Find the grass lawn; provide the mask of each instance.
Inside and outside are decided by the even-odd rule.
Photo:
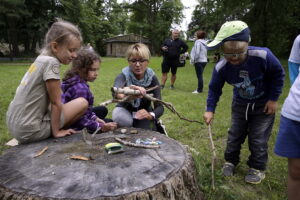
[[[268,168],[266,172],[266,178],[260,185],[249,185],[244,182],[244,177],[248,169],[246,163],[249,153],[246,141],[242,148],[241,157],[241,161],[237,168],[235,176],[230,178],[224,178],[221,173],[224,149],[226,145],[227,131],[230,125],[230,117],[232,93],[232,87],[226,84],[223,90],[223,94],[219,101],[212,127],[213,137],[217,151],[217,159],[215,169],[215,179],[216,189],[213,191],[210,186],[211,180],[211,148],[209,139],[207,126],[179,120],[179,118],[166,109],[162,119],[167,128],[169,136],[193,148],[200,153],[198,156],[194,155],[194,157],[198,171],[198,175],[199,183],[206,196],[207,199],[216,200],[280,200],[287,199],[286,192],[287,164],[287,159],[274,156],[273,149],[278,129],[279,121],[279,112],[290,87],[287,75],[286,80],[285,87],[279,101],[279,107],[269,144],[269,157]],[[204,93],[198,94],[192,94],[197,85],[197,81],[195,71],[193,66],[188,63],[185,67],[178,69],[177,78],[175,85],[175,90],[169,90],[169,79],[162,93],[163,100],[172,103],[178,112],[187,118],[203,121],[202,117],[205,110],[205,105],[209,83],[214,63],[209,63],[206,67],[204,73]],[[14,95],[16,89],[22,77],[30,65],[30,63],[0,63],[0,133],[0,153],[5,150],[4,143],[11,139],[6,127],[5,121],[7,108]],[[95,105],[111,98],[110,89],[113,84],[114,78],[120,73],[122,68],[127,65],[124,58],[103,58],[103,60],[98,78],[95,82],[90,84],[92,90],[95,96]],[[161,76],[160,67],[162,57],[152,57],[149,67],[153,68],[160,81]],[[287,73],[287,60],[282,60],[282,62]],[[115,105],[109,105],[109,112]],[[68,66],[63,66],[62,71],[66,70]]]

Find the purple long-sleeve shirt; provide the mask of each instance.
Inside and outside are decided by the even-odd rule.
[[[81,97],[87,100],[88,102],[88,108],[85,114],[77,121],[73,124],[72,123],[71,128],[80,129],[86,128],[90,131],[95,131],[98,127],[102,127],[103,124],[100,123],[96,121],[97,117],[95,113],[92,110],[94,101],[94,97],[89,88],[89,86],[85,80],[81,79],[79,75],[75,75],[75,76],[65,81],[63,81],[61,87],[63,92],[62,97],[62,101],[63,103],[67,103],[77,98]]]

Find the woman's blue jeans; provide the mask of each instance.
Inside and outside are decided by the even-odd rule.
[[[198,81],[198,85],[197,90],[199,92],[203,92],[203,72],[205,67],[207,63],[205,62],[198,62],[194,64],[197,77]]]

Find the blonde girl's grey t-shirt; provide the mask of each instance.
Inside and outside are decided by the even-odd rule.
[[[40,129],[42,120],[50,120],[50,116],[51,115],[47,114],[50,101],[48,95],[46,85],[46,80],[53,79],[60,79],[59,69],[60,65],[59,61],[55,58],[50,56],[40,55],[36,59],[27,71],[22,80],[16,91],[15,97],[10,104],[7,113],[7,123],[9,128],[11,132],[17,131],[18,132],[39,131]]]

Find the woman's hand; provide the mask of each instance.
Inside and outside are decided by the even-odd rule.
[[[144,119],[153,120],[153,116],[147,111],[144,109],[140,109],[142,110],[137,111],[135,117],[136,119],[140,120]]]
[[[54,134],[52,135],[56,138],[64,137],[70,135],[71,135],[77,132],[78,131],[73,130],[75,129],[70,129],[64,130],[66,129],[60,129],[54,136]]]
[[[139,90],[141,94],[142,95],[138,97],[141,98],[142,98],[144,94],[145,96],[146,92],[146,89],[143,87],[138,86],[134,85],[132,85],[131,84],[130,89]]]
[[[203,116],[204,121],[207,125],[211,124],[212,121],[214,117],[214,113],[212,112],[205,112]]]
[[[116,129],[117,127],[117,123],[115,122],[110,122],[108,123],[104,123],[102,127],[101,126],[101,131],[104,132],[112,131]]]

